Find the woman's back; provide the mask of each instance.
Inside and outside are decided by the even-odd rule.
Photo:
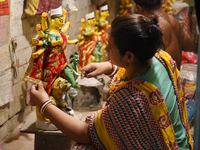
[[[178,105],[176,100],[177,98],[175,94],[175,90],[171,80],[166,69],[165,68],[154,56],[153,59],[151,67],[148,72],[143,75],[136,78],[137,79],[142,79],[156,86],[160,91],[165,101],[172,123],[176,136],[178,144],[180,149],[189,149],[188,140],[187,142],[186,132],[181,122],[181,118],[180,118]]]

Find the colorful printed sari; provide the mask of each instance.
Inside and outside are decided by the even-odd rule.
[[[163,97],[161,93],[158,88],[154,85],[144,80],[139,79],[135,79],[130,81],[125,81],[126,74],[126,70],[122,67],[115,76],[112,81],[110,89],[111,96],[109,98],[105,107],[101,110],[93,114],[86,119],[88,125],[88,129],[89,137],[91,142],[91,146],[87,145],[76,144],[73,148],[74,150],[81,149],[107,149],[111,150],[120,149],[158,149],[167,150],[172,149],[174,150],[179,148],[174,130],[170,116]],[[161,50],[156,53],[155,57],[164,65],[168,72],[171,80],[175,89],[175,91],[179,108],[179,114],[183,125],[186,131],[187,138],[191,149],[193,149],[193,143],[189,129],[186,106],[184,99],[182,99],[183,94],[180,82],[179,73],[175,63],[167,53]]]

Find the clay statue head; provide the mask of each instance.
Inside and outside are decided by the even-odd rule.
[[[100,7],[100,16],[104,18],[105,19],[109,16],[108,9],[108,5],[103,5],[105,6]]]
[[[55,9],[51,9],[49,12],[49,21],[52,27],[53,26],[58,27],[62,27],[64,25],[65,21],[64,17],[62,11],[63,13],[62,8],[61,6]]]
[[[76,66],[79,62],[79,56],[77,52],[76,52],[70,56],[70,63],[72,63],[73,62]]]
[[[86,17],[87,25],[93,26],[96,22],[96,20],[94,12],[88,14],[86,14]]]

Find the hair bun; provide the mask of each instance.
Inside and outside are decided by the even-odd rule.
[[[153,18],[149,21],[148,28],[150,37],[153,33],[157,32],[161,32],[162,34],[162,32],[159,26],[158,25],[158,17],[157,16]]]

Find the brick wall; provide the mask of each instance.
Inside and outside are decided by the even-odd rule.
[[[40,22],[40,17],[35,17],[27,16],[24,12],[23,7],[24,9],[24,4],[23,0],[10,0],[9,4],[10,10],[10,15],[0,16],[0,34],[1,32],[0,41],[0,79],[4,79],[8,78],[2,71],[4,67],[9,68],[11,67],[11,63],[9,49],[10,44],[13,37],[16,47],[14,55],[15,62],[17,63],[17,76],[13,76],[13,72],[10,72],[11,76],[8,77],[11,82],[12,86],[7,89],[3,89],[12,93],[13,100],[10,102],[0,107],[0,142],[6,137],[6,135],[19,125],[24,119],[34,108],[29,105],[29,96],[28,92],[30,88],[31,84],[23,82],[22,79],[26,70],[28,66],[29,59],[31,55],[31,51],[30,43],[31,39],[37,34],[35,28],[36,24]],[[81,27],[81,21],[80,23],[81,18],[85,18],[85,14],[89,13],[96,10],[96,5],[92,4],[90,0],[75,0],[77,8],[78,8],[78,12],[68,12],[67,20],[71,22],[71,26],[66,33],[66,34],[70,35],[70,39],[76,39],[79,34],[79,27]],[[66,55],[69,59],[70,54],[76,51],[78,52],[78,46],[73,44],[72,45],[68,45],[66,51]],[[3,92],[0,94],[3,98]],[[0,81],[0,88],[2,84]]]

